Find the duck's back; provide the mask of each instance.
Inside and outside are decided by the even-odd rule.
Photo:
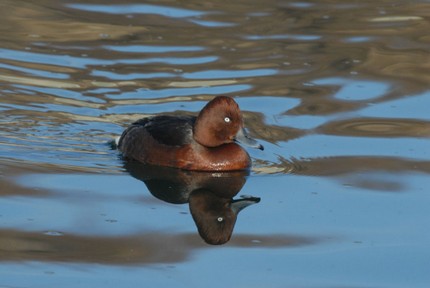
[[[148,153],[148,148],[152,148],[153,153],[157,153],[157,150],[178,147],[191,144],[193,140],[193,126],[196,118],[191,116],[184,116],[180,117],[163,115],[164,116],[159,116],[143,118],[131,124],[122,134],[118,143],[118,149],[122,151],[124,157],[139,160],[143,160],[144,154]]]

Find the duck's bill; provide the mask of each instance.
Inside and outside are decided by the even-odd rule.
[[[243,199],[233,200],[230,206],[230,207],[236,215],[237,214],[242,210],[247,207],[253,204],[259,203],[260,202],[260,198],[258,197],[249,196],[245,196],[241,198]]]
[[[235,141],[239,143],[250,147],[255,148],[262,150],[265,148],[254,139],[249,137],[246,132],[243,128],[239,130],[235,137]]]

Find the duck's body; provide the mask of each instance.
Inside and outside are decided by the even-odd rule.
[[[205,106],[197,117],[191,116],[157,116],[140,119],[125,130],[119,140],[118,147],[122,152],[124,157],[136,160],[143,163],[191,170],[210,171],[228,171],[250,169],[251,161],[248,153],[235,141],[242,141],[254,147],[262,149],[254,140],[249,138],[244,134],[242,118],[237,104],[231,97],[217,96]]]

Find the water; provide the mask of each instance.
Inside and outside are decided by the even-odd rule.
[[[0,156],[0,287],[7,287],[173,287],[422,287],[430,285],[429,183],[430,164],[429,18],[430,3],[426,1],[325,1],[300,2],[278,1],[180,2],[164,1],[140,3],[117,1],[102,3],[43,1],[3,1],[0,5],[0,104],[1,117]],[[119,155],[106,144],[133,121],[141,117],[163,113],[188,114],[198,112],[213,95],[233,95],[241,107],[249,133],[265,146],[265,151],[249,150],[255,164],[234,198],[257,196],[262,200],[240,212],[230,241],[220,246],[207,245],[199,235],[187,203],[177,204],[155,197],[144,183],[125,166]]]

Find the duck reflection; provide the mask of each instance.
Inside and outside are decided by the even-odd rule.
[[[242,188],[249,173],[246,171],[222,172],[212,172],[188,171],[172,168],[146,165],[135,161],[126,161],[124,164],[125,169],[134,177],[144,182],[152,195],[159,199],[169,203],[178,204],[189,203],[189,208],[200,235],[206,243],[215,245],[224,244],[230,240],[238,214],[241,210],[250,205],[260,202],[260,198],[256,197],[244,196],[238,199],[233,199]]]

